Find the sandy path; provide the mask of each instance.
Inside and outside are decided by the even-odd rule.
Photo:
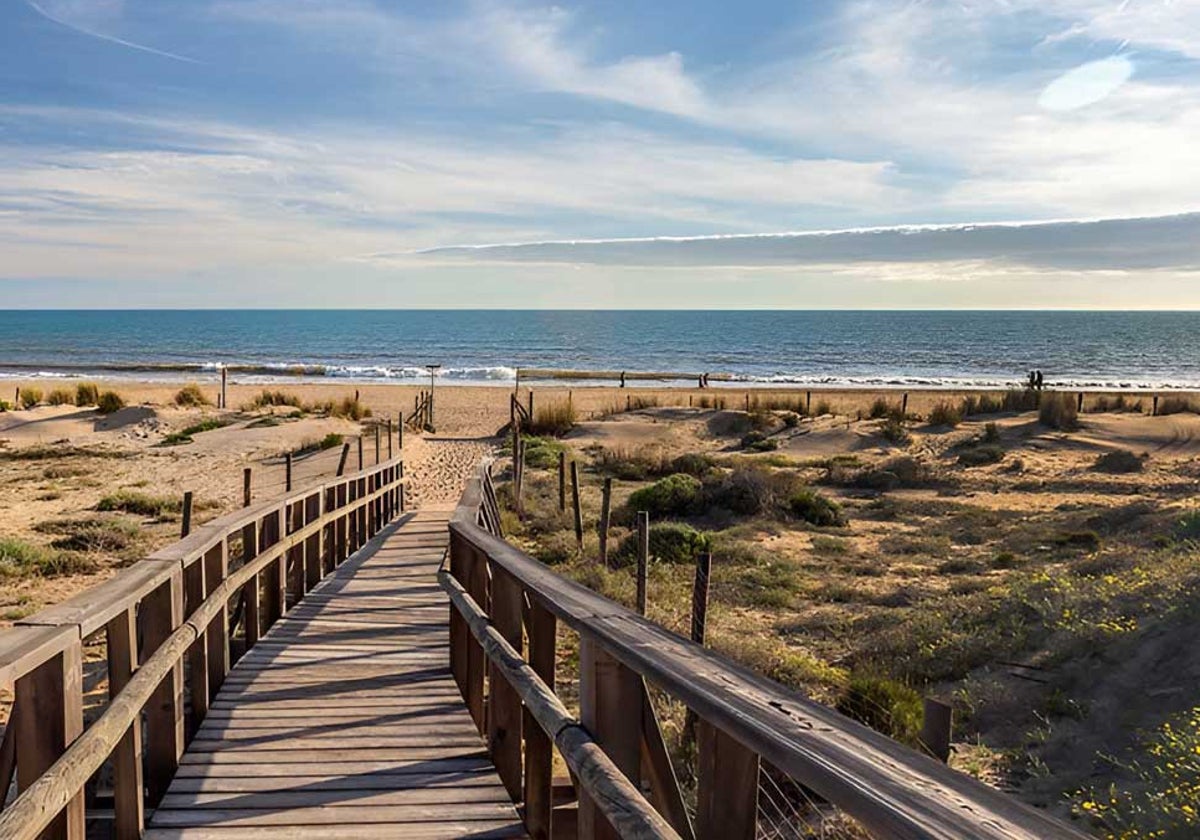
[[[443,508],[457,503],[468,479],[474,475],[482,458],[494,451],[494,439],[419,437],[406,438],[404,451],[405,473],[411,480],[409,497],[415,508]]]

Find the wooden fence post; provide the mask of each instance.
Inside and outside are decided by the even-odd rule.
[[[388,460],[393,459],[393,442],[392,421],[389,415],[386,421],[387,427],[387,442]]]
[[[946,764],[950,754],[952,731],[952,706],[936,699],[926,697],[923,703],[924,711],[922,727],[919,736],[919,742],[934,756]]]
[[[285,454],[285,492],[291,492],[293,485],[293,455],[290,451]]]
[[[191,526],[193,502],[193,491],[185,491],[182,504],[182,514],[181,537],[186,537],[190,534]]]
[[[350,450],[350,444],[348,443],[344,443],[336,472],[336,477],[341,477],[344,473],[346,464]]]
[[[1152,402],[1152,416],[1157,416],[1158,412],[1159,396],[1154,394]]]
[[[375,460],[375,464],[378,465],[381,461],[381,433],[380,426],[377,422],[374,426]]]
[[[578,462],[573,460],[571,463],[571,473],[572,495],[574,511],[574,524],[577,544],[581,552],[583,548],[583,530],[578,471]]]
[[[404,443],[404,428],[403,413],[400,412],[397,419],[397,447],[402,452]]]
[[[805,412],[805,416],[811,416],[811,408],[812,394],[811,390],[806,391]]]
[[[222,364],[221,373],[221,393],[220,406],[223,410],[228,408],[227,395],[227,368]]]
[[[19,711],[16,744],[18,790],[24,790],[34,783],[61,755],[75,738],[83,733],[83,690],[82,643],[75,639],[62,651],[16,680],[15,706]],[[81,790],[41,835],[50,840],[83,840],[85,833],[84,795]]]
[[[559,509],[560,513],[565,512],[566,508],[566,452],[561,450],[558,454],[558,489]]]
[[[636,571],[636,608],[640,615],[646,615],[647,605],[647,581],[649,550],[649,514],[645,511],[639,511],[637,515],[638,551]]]
[[[705,551],[697,556],[693,591],[692,608],[691,639],[698,644],[704,645],[706,633],[706,623],[711,565],[711,554]]]
[[[116,747],[112,757],[113,775],[114,837],[118,840],[136,840],[141,837],[144,826],[141,720],[131,725]],[[137,631],[135,610],[131,608],[116,615],[106,624],[106,640],[110,703],[128,683],[137,665]]]
[[[230,658],[228,634],[229,623],[227,603],[223,602],[206,631],[208,647],[208,680],[209,700],[214,699],[230,668]],[[224,580],[228,573],[228,559],[227,542],[223,539],[203,556],[204,572],[205,598],[211,595]]]
[[[184,747],[183,663],[178,661],[152,695],[146,707],[146,734],[145,778],[150,807],[156,807],[174,776]],[[183,589],[182,570],[176,569],[170,578],[142,600],[139,610],[139,618],[142,622],[143,646],[139,656],[144,663],[183,621]]]
[[[531,388],[528,392],[528,420],[532,425],[534,418],[534,396],[533,391]]]
[[[1077,413],[1083,413],[1084,397],[1084,392],[1080,391],[1077,395]]]
[[[902,396],[901,411],[902,416],[907,417],[908,409],[908,405],[909,395],[906,391]]]
[[[759,756],[716,727],[701,719],[698,726],[697,761],[698,788],[697,795],[696,840],[754,840],[757,833],[757,800],[760,765]]]
[[[501,780],[513,801],[520,801],[523,791],[522,766],[522,702],[514,689],[505,679],[501,670],[489,659],[488,734],[489,751]],[[491,604],[490,613],[494,627],[520,655],[523,647],[523,617],[524,593],[519,583],[499,566],[491,563],[492,577]]]
[[[360,433],[357,438],[357,449],[358,471],[362,471],[364,466],[363,443],[363,438]]]
[[[581,633],[580,638],[579,706],[581,722],[620,771],[640,787],[641,775],[641,715],[636,712],[643,706],[643,682],[638,674],[622,665],[593,640]],[[591,799],[581,790],[579,800],[579,835],[581,839],[616,840],[618,836]]]
[[[553,786],[553,746],[549,737],[526,709],[524,719],[525,751],[525,823],[532,840],[548,840],[552,836]],[[535,598],[530,597],[527,628],[529,640],[528,661],[535,672],[553,692],[555,684],[556,631],[556,617]]]
[[[252,498],[252,467],[245,467],[243,471],[243,507],[250,507]]]
[[[606,477],[603,482],[601,512],[599,524],[599,548],[601,564],[608,566],[608,535],[611,513],[611,497],[612,481],[611,477]]]

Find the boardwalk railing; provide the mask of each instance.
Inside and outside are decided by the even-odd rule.
[[[296,602],[403,510],[403,467],[399,458],[237,511],[198,528],[184,539],[125,569],[110,580],[0,632],[0,688],[15,687],[15,702],[5,734],[6,754],[15,755],[19,795],[0,815],[0,838],[83,838],[86,799],[95,796],[90,782],[108,765],[112,784],[114,836],[120,840],[141,836],[146,806],[155,808],[175,773],[185,746],[204,718],[235,657],[249,649]],[[84,647],[90,637],[103,633],[107,649],[108,701],[100,716],[84,730]],[[231,627],[230,615],[241,616]],[[0,778],[6,793],[9,779]]]
[[[1052,840],[1087,836],[1072,827],[797,694],[561,576],[498,537],[494,531],[490,472],[471,482],[450,524],[450,569],[440,577],[450,596],[451,667],[474,721],[487,736],[490,754],[511,796],[524,804],[524,819],[532,838],[550,837],[554,820],[551,740],[574,773],[579,800],[578,833],[580,840],[611,837],[756,838],[761,762],[791,781],[810,803],[823,802],[843,815],[855,828],[827,836]],[[694,819],[684,805],[648,694],[650,684],[696,714],[697,786]],[[670,828],[654,823],[640,795],[616,790],[616,780],[599,771],[587,776],[576,768],[552,726],[567,726],[577,740],[595,744],[636,789],[647,783],[649,799]],[[579,721],[563,720],[562,704],[554,696],[557,622],[579,634]]]

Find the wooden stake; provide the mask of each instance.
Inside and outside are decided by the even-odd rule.
[[[191,525],[193,502],[193,491],[185,491],[183,499],[182,510],[182,516],[181,537],[187,537],[191,529]]]
[[[223,409],[228,408],[227,397],[227,370],[225,366],[222,366],[221,371],[221,383],[220,406]]]
[[[606,477],[603,482],[601,512],[599,527],[599,547],[601,564],[608,565],[608,534],[610,523],[610,514],[612,481],[611,477]]]
[[[243,507],[249,507],[252,499],[252,467],[246,467],[243,471]]]
[[[357,438],[357,447],[358,469],[361,472],[364,466],[363,445],[363,438],[361,434]]]
[[[639,511],[637,515],[638,551],[636,573],[636,606],[638,613],[645,616],[647,608],[647,580],[649,553],[649,514],[645,511]]]
[[[389,415],[386,421],[387,427],[387,440],[388,460],[393,459],[393,448],[392,421]]]
[[[572,497],[574,509],[574,524],[578,547],[582,552],[583,544],[583,534],[582,513],[580,503],[580,496],[578,472],[578,462],[573,460],[571,466]]]
[[[289,451],[285,456],[285,491],[290,492],[293,486],[293,454]]]
[[[343,475],[350,450],[350,445],[347,441],[343,446],[336,473],[335,475],[339,477]]]
[[[381,440],[380,427],[377,422],[374,427],[375,459],[375,464],[378,465],[381,461]]]
[[[559,509],[560,513],[566,511],[566,455],[565,451],[560,451],[558,455],[558,487]]]
[[[923,723],[919,737],[920,743],[935,757],[944,763],[949,761],[952,731],[952,706],[932,698],[925,698]]]
[[[706,552],[698,554],[697,559],[693,590],[691,637],[693,642],[704,646],[706,633],[706,620],[709,590],[709,581],[711,569],[711,553]]]
[[[404,425],[402,411],[397,419],[397,437],[398,439],[397,448],[402,451],[403,449],[403,445]]]

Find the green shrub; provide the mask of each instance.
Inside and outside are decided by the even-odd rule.
[[[157,496],[135,491],[123,490],[103,497],[97,505],[96,510],[104,512],[124,512],[151,517],[159,517],[180,512],[182,508],[181,498],[175,497]]]
[[[30,387],[20,389],[20,402],[22,407],[27,410],[36,407],[42,400],[43,394],[40,389]]]
[[[248,410],[268,407],[287,406],[298,408],[303,405],[299,397],[279,390],[272,391],[264,389],[243,407]]]
[[[1116,450],[1099,455],[1093,467],[1096,471],[1114,474],[1123,474],[1141,472],[1144,467],[1143,460],[1133,453],[1126,450]]]
[[[211,401],[207,397],[201,389],[199,385],[194,383],[188,383],[174,395],[174,404],[181,407],[197,407],[211,405]]]
[[[567,434],[576,425],[577,417],[572,400],[560,400],[553,403],[538,405],[535,409],[533,418],[524,428],[533,435],[548,435],[554,437],[561,437]]]
[[[86,572],[94,570],[94,563],[89,558],[44,547],[15,538],[0,538],[0,578],[53,577]]]
[[[923,702],[920,694],[907,685],[885,677],[869,675],[853,675],[836,705],[838,711],[893,739],[912,745],[917,745],[923,718]]]
[[[627,506],[631,511],[645,511],[652,517],[684,516],[696,510],[703,484],[693,476],[678,473],[659,480],[653,484],[635,491],[628,499]]]
[[[344,440],[343,435],[336,433],[329,433],[322,438],[315,440],[310,439],[304,441],[294,454],[299,455],[305,455],[330,449],[343,446]]]
[[[773,451],[778,448],[778,442],[774,439],[769,437],[761,431],[753,431],[745,435],[741,440],[741,446],[745,449],[756,452],[760,452]]]
[[[986,443],[996,443],[1000,441],[1000,433],[999,428],[995,422],[989,422],[985,424],[983,436],[982,440]]]
[[[76,387],[74,404],[79,407],[86,407],[98,404],[99,400],[99,390],[97,385],[93,383],[79,383]]]
[[[170,446],[184,444],[192,442],[193,435],[225,427],[231,423],[227,421],[212,416],[176,432],[166,435],[159,445],[164,446]]]
[[[1051,391],[1043,393],[1041,403],[1039,407],[1039,420],[1041,424],[1060,431],[1071,431],[1078,428],[1077,398],[1073,394]]]
[[[549,438],[534,436],[522,437],[525,449],[525,465],[537,469],[548,469],[556,467],[560,453],[565,452],[566,448],[561,443]],[[508,451],[511,457],[511,437],[508,446]]]
[[[739,468],[728,474],[716,476],[705,482],[703,492],[703,506],[704,510],[715,509],[726,510],[734,514],[745,516],[757,515],[765,512],[772,506],[775,495],[770,474],[765,470],[753,468]]]
[[[793,494],[788,500],[788,508],[793,516],[810,524],[821,527],[833,527],[844,526],[846,522],[840,505],[822,494],[811,489],[805,488]]]
[[[710,550],[711,542],[709,535],[683,523],[668,522],[651,525],[648,538],[650,560],[657,562],[672,564],[693,562],[697,554]],[[628,564],[636,561],[638,549],[638,533],[632,533],[620,542],[615,556],[619,563]]]
[[[880,427],[880,432],[881,436],[890,442],[899,446],[908,446],[911,442],[912,438],[910,433],[903,420],[893,415],[888,417]]]
[[[113,517],[90,517],[92,518],[57,520],[39,523],[34,530],[53,535],[52,547],[65,550],[114,554],[121,554],[137,547],[140,533],[136,525]]]
[[[73,395],[69,390],[60,388],[50,391],[46,399],[47,403],[52,406],[69,405],[73,404]]]
[[[1005,457],[1005,451],[1002,446],[994,443],[978,443],[960,450],[958,461],[962,465],[970,467],[980,466],[997,463]]]
[[[120,395],[113,391],[109,390],[100,394],[97,400],[97,410],[102,414],[111,414],[125,407],[125,401]]]
[[[948,401],[940,401],[933,406],[928,418],[928,423],[933,426],[943,426],[954,427],[960,424],[963,418],[963,408]]]
[[[357,421],[371,417],[373,413],[358,398],[348,396],[337,402],[330,402],[323,406],[325,413],[331,416]]]
[[[714,461],[711,456],[700,453],[686,453],[678,456],[670,462],[670,471],[673,473],[690,475],[698,478],[702,478],[713,470]]]
[[[889,416],[893,414],[892,408],[888,401],[882,397],[878,397],[871,404],[868,415],[869,419],[881,419]]]
[[[12,410],[12,405],[8,402],[6,400],[0,399],[0,413],[6,412]]]

